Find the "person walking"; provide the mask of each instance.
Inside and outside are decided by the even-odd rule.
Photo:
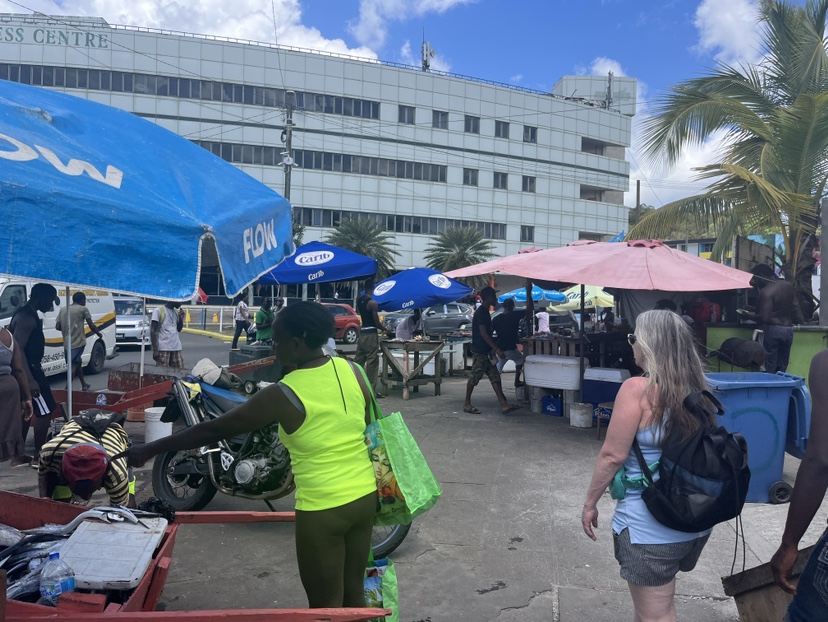
[[[501,375],[506,363],[511,360],[515,363],[515,369],[514,386],[517,388],[525,385],[520,379],[523,368],[524,358],[522,353],[518,348],[520,323],[524,315],[515,311],[515,303],[513,298],[507,298],[503,303],[504,312],[492,320],[492,326],[496,336],[494,340],[496,345],[503,352],[503,356],[498,356],[496,367]]]
[[[23,422],[31,419],[33,411],[32,402],[23,354],[18,344],[16,344],[12,334],[6,328],[0,328],[0,463],[10,460],[13,467],[25,465],[31,462],[32,457],[25,455],[22,431]]]
[[[72,378],[78,377],[83,391],[88,391],[91,387],[85,380],[82,368],[82,357],[86,344],[85,325],[88,325],[90,329],[99,339],[103,339],[103,335],[94,322],[90,312],[86,305],[86,295],[79,291],[72,295],[72,303],[68,309],[63,308],[59,311],[56,321],[56,327],[63,335],[67,365],[72,365]],[[67,337],[69,341],[69,349],[66,349]],[[67,382],[66,391],[71,390]]]
[[[372,297],[375,283],[374,279],[367,279],[364,284],[364,292],[357,301],[357,311],[361,318],[361,325],[354,362],[364,367],[369,380],[369,383],[377,398],[385,397],[377,389],[377,385],[379,366],[379,334],[383,330],[378,313],[378,305]]]
[[[810,367],[808,385],[811,391],[812,407],[808,442],[805,456],[799,467],[780,545],[771,560],[771,569],[776,583],[794,597],[787,610],[784,622],[810,622],[818,620],[828,620],[828,587],[825,582],[828,575],[828,528],[822,533],[795,587],[791,580],[792,570],[798,555],[798,545],[826,496],[828,488],[828,350],[822,350],[813,357]]]
[[[238,340],[240,335],[244,332],[246,333],[250,325],[249,318],[249,308],[248,304],[249,296],[246,292],[239,301],[234,310],[235,330],[231,348],[234,350],[238,349]]]
[[[32,392],[34,417],[23,422],[22,435],[24,443],[33,418],[35,452],[39,453],[40,449],[46,440],[52,415],[57,408],[57,404],[52,394],[50,384],[42,368],[42,361],[45,351],[45,337],[43,331],[43,322],[38,313],[46,313],[54,310],[54,305],[60,303],[55,287],[46,283],[37,283],[32,286],[29,301],[16,310],[9,325],[9,329],[24,355],[26,367],[37,386],[36,395]]]
[[[500,373],[491,359],[492,351],[499,357],[505,356],[503,350],[497,346],[492,337],[493,329],[490,308],[497,303],[496,290],[491,287],[484,287],[479,293],[481,300],[481,304],[474,312],[472,323],[472,339],[471,348],[473,355],[471,375],[467,383],[465,399],[463,410],[468,413],[479,414],[480,410],[472,405],[471,400],[473,391],[483,376],[487,376],[498,399],[503,414],[507,414],[520,408],[520,406],[509,404],[503,392]]]
[[[333,317],[325,307],[311,302],[297,302],[277,313],[273,328],[274,345],[279,361],[294,369],[278,383],[260,390],[245,402],[221,416],[145,445],[134,445],[128,452],[130,466],[139,467],[156,454],[199,448],[276,423],[280,425],[280,438],[289,451],[296,485],[295,541],[299,573],[310,607],[365,607],[363,578],[368,557],[378,498],[373,466],[365,446],[364,431],[370,419],[370,389],[359,370],[343,358],[328,358],[321,349],[335,329]]]
[[[181,302],[168,302],[162,306],[155,309],[152,314],[150,335],[153,354],[153,359],[160,365],[177,369],[184,369],[184,362],[179,334],[183,328],[185,313],[180,307]]]
[[[678,314],[665,310],[651,310],[637,316],[635,333],[628,336],[636,363],[647,375],[628,379],[622,385],[616,398],[605,441],[600,451],[586,496],[581,518],[583,531],[593,542],[597,539],[594,530],[598,525],[598,502],[618,471],[623,467],[628,478],[635,479],[643,475],[632,445],[636,438],[648,465],[660,460],[662,443],[669,434],[689,436],[702,424],[682,404],[688,393],[709,389],[704,373],[705,367],[694,345],[693,333]],[[649,511],[641,496],[643,488],[626,488],[625,497],[618,501],[612,521],[613,543],[616,558],[620,565],[620,574],[628,583],[635,611],[635,620],[642,622],[672,622],[676,621],[675,598],[675,577],[679,571],[688,572],[694,568],[711,532],[687,533],[673,530],[658,522]]]

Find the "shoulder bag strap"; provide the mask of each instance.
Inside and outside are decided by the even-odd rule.
[[[634,436],[632,448],[635,453],[644,477],[648,480],[649,485],[653,485],[654,481],[652,477],[652,473],[644,458],[643,453],[637,440]]]
[[[351,367],[362,391],[366,404],[366,425],[378,419],[383,417],[372,391],[368,388],[367,375],[361,366],[351,361],[347,361]]]

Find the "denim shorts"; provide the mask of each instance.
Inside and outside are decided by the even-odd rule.
[[[520,350],[516,349],[512,349],[508,350],[504,350],[504,358],[497,357],[497,369],[501,373],[507,361],[513,361],[517,367],[522,366],[524,362],[524,357]]]
[[[679,571],[688,572],[694,568],[710,534],[689,541],[664,544],[632,544],[630,538],[629,529],[625,528],[619,535],[613,532],[614,554],[621,567],[620,574],[622,578],[636,585],[653,587],[665,585],[674,579]]]
[[[828,619],[828,530],[826,530],[821,537],[807,563],[797,585],[797,593],[788,609],[784,622],[806,622]]]
[[[69,358],[72,364],[77,364],[81,363],[81,359],[85,348],[85,346],[82,346],[78,348],[72,348],[70,352]]]

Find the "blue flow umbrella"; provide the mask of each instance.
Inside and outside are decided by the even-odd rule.
[[[549,290],[543,289],[533,284],[532,291],[532,301],[539,301],[544,299],[551,302],[563,302],[567,300],[566,295],[556,290]],[[526,302],[526,288],[519,288],[500,295],[497,300],[502,304],[507,298],[512,298],[519,302]]]
[[[415,268],[404,270],[376,284],[373,296],[380,310],[391,311],[412,308],[425,308],[433,305],[457,300],[472,293],[472,288],[446,276],[440,272],[429,268]]]
[[[357,280],[373,276],[377,270],[377,263],[375,259],[322,242],[314,241],[298,247],[295,254],[259,279],[260,284],[299,284]]]
[[[0,207],[4,221],[0,231],[0,273],[172,300],[190,300],[197,291],[203,250],[206,262],[219,263],[227,295],[235,295],[293,252],[291,210],[287,200],[236,167],[191,142],[151,122],[121,110],[54,91],[0,80]]]

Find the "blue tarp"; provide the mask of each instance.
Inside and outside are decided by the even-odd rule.
[[[412,308],[425,308],[437,304],[454,301],[464,297],[472,293],[473,289],[430,268],[410,268],[394,275],[376,284],[373,296],[380,310],[391,311]]]
[[[295,254],[287,259],[281,264],[261,277],[258,283],[267,284],[299,284],[357,280],[373,276],[377,270],[377,263],[375,259],[321,242],[313,241],[298,247]]]
[[[197,292],[202,242],[214,237],[227,294],[234,295],[293,252],[290,205],[283,197],[227,162],[191,142],[155,124],[118,109],[46,89],[0,80],[0,207],[3,225],[0,229],[0,273],[175,300],[188,300]]]

